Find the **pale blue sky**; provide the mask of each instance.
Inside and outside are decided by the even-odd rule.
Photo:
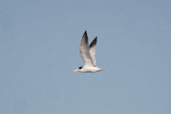
[[[171,0],[91,0],[38,0],[1,0],[0,3],[0,114],[171,114],[171,50]],[[79,52],[79,46],[82,35],[85,30],[87,30],[90,41],[96,36],[98,36],[97,51],[97,65],[105,70],[103,72],[93,73],[76,73],[72,70],[83,64]]]

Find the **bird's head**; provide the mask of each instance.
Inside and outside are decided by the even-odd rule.
[[[76,72],[77,72],[81,70],[82,68],[82,66],[78,67],[78,68],[73,71]]]

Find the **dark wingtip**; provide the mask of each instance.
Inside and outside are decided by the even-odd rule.
[[[97,36],[93,39],[97,41]]]
[[[83,35],[84,36],[88,37],[87,36],[87,32],[86,29]]]
[[[84,35],[87,35],[87,31],[85,29]]]
[[[96,45],[97,41],[97,35],[92,42],[91,41],[90,47],[92,47]]]
[[[87,33],[86,29],[85,32],[86,33]]]
[[[85,31],[82,37],[81,44],[84,43],[88,43],[88,38],[87,31]]]

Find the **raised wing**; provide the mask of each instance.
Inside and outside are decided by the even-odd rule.
[[[96,66],[96,56],[95,58],[96,48],[97,38],[96,36],[92,42],[91,41],[89,52],[92,59],[93,65]]]
[[[89,50],[88,39],[87,32],[85,31],[82,37],[81,43],[80,46],[80,54],[84,62],[84,66],[94,66],[92,60],[91,56],[90,55]]]

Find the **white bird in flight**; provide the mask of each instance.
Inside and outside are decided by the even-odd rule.
[[[82,72],[97,72],[102,71],[102,69],[96,66],[96,60],[95,56],[96,50],[97,37],[95,37],[93,41],[92,41],[90,45],[88,43],[88,39],[87,32],[85,31],[82,37],[82,38],[80,46],[80,54],[83,60],[84,64],[85,65],[81,66],[74,70],[74,72],[79,72],[77,71]]]

